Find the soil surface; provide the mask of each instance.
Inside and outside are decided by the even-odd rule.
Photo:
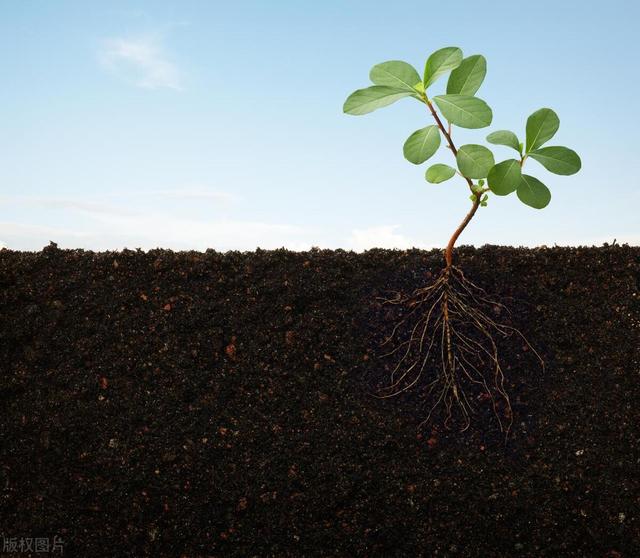
[[[640,546],[640,247],[514,249],[498,247],[460,248],[456,261],[470,279],[501,299],[512,311],[511,319],[546,360],[543,372],[522,343],[507,339],[501,350],[515,421],[506,445],[495,416],[481,405],[470,429],[461,434],[433,421],[424,432],[416,430],[425,413],[415,395],[382,401],[370,395],[367,385],[386,370],[376,347],[395,319],[376,298],[397,291],[409,293],[442,268],[441,252],[375,250],[362,254],[340,251],[221,253],[131,251],[104,253],[60,250],[51,245],[38,254],[0,250],[0,536],[62,538],[67,556],[294,556],[639,557]]]

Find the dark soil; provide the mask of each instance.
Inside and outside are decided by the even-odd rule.
[[[375,357],[377,342],[396,319],[375,300],[392,290],[411,291],[441,269],[441,252],[373,250],[363,255],[340,251],[226,253],[175,253],[168,251],[101,253],[57,250],[53,245],[38,253],[0,251],[0,495],[0,534],[9,537],[62,537],[67,556],[293,556],[640,557],[640,247],[514,249],[493,247],[459,249],[458,262],[468,276],[513,309],[513,322],[546,359],[544,373],[520,342],[507,341],[501,349],[515,419],[507,445],[489,408],[479,412],[468,432],[445,431],[437,422],[421,433],[415,429],[424,417],[415,395],[389,400],[376,399],[368,393],[369,377],[379,377],[386,364]]]

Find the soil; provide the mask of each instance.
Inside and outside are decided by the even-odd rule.
[[[416,394],[385,400],[374,398],[368,388],[389,366],[378,357],[378,343],[396,319],[377,299],[395,291],[410,292],[442,269],[442,252],[372,250],[363,254],[340,251],[175,252],[161,250],[98,253],[60,250],[53,244],[38,253],[0,251],[0,534],[6,537],[62,537],[67,556],[291,556],[638,557],[640,549],[640,247],[514,249],[490,246],[457,250],[457,263],[468,277],[512,308],[511,319],[546,360],[543,372],[522,342],[507,340],[501,350],[515,420],[507,442],[490,410],[481,408],[467,432],[446,431],[436,419],[426,430],[416,430],[425,415]]]

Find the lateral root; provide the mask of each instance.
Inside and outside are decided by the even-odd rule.
[[[497,321],[497,316],[510,313],[503,304],[490,298],[484,290],[469,280],[459,268],[451,266],[444,269],[431,284],[417,289],[407,297],[397,294],[393,298],[381,299],[382,305],[401,306],[405,314],[394,326],[391,332],[382,344],[384,358],[392,358],[395,363],[385,385],[377,388],[375,395],[380,398],[392,398],[414,389],[419,390],[429,409],[419,428],[428,424],[437,410],[442,409],[444,416],[444,427],[450,429],[456,423],[462,432],[468,429],[479,402],[490,402],[501,431],[508,435],[514,417],[509,396],[505,388],[505,380],[498,347],[500,340],[514,335],[518,336],[544,366],[542,359],[521,332],[512,326]]]

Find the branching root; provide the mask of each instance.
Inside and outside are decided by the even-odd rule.
[[[408,296],[397,295],[390,299],[381,299],[383,305],[401,306],[405,313],[381,345],[386,352],[381,356],[393,358],[395,363],[386,384],[376,390],[376,397],[391,398],[413,389],[419,389],[430,409],[420,427],[424,427],[438,408],[444,412],[444,428],[450,428],[455,421],[462,432],[470,427],[472,415],[476,412],[476,402],[490,402],[502,432],[508,435],[513,419],[511,405],[499,356],[498,340],[516,334],[544,366],[542,359],[518,329],[497,321],[492,316],[510,312],[504,305],[489,298],[486,292],[468,279],[459,268],[451,266],[442,271],[432,284],[418,289]]]

